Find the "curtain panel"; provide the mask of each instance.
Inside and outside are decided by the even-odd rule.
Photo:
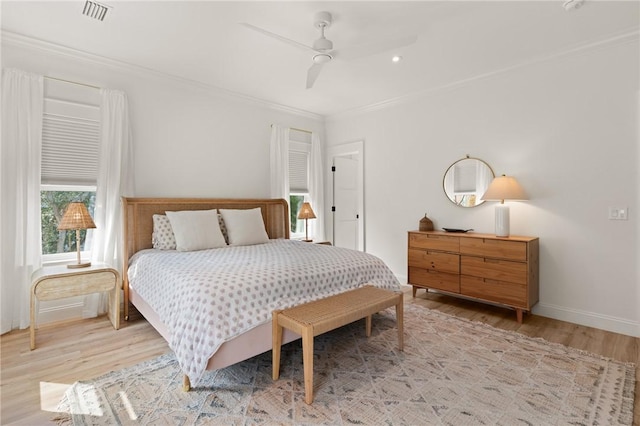
[[[320,138],[317,133],[312,133],[309,178],[309,192],[311,205],[317,217],[317,220],[312,220],[309,224],[310,231],[313,239],[317,241],[324,241],[325,237],[324,214],[325,214],[324,205],[324,178],[323,153]]]
[[[14,328],[27,328],[30,322],[29,299],[32,272],[41,267],[41,233],[40,188],[42,129],[44,94],[43,76],[12,69],[4,69],[2,73],[2,139],[0,151],[0,243],[1,334],[7,332]]]
[[[277,124],[271,125],[270,150],[270,188],[271,198],[284,198],[289,204],[289,168],[288,164],[289,160],[289,128],[285,128]]]
[[[126,96],[122,91],[105,89],[101,89],[101,136],[94,220],[96,225],[92,249],[92,261],[108,263],[122,274],[123,270],[122,246],[123,242],[123,225],[121,203],[121,196],[132,196],[134,191],[133,170],[133,149],[129,118],[128,101]],[[93,317],[106,311],[106,294],[101,294],[86,296],[83,317]]]

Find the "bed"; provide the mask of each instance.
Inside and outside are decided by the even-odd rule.
[[[289,240],[289,214],[286,201],[281,199],[230,199],[122,198],[125,236],[123,283],[125,320],[129,319],[130,303],[167,340],[185,374],[185,388],[197,384],[204,371],[222,368],[247,359],[271,349],[271,311],[336,294],[368,283],[400,292],[399,282],[385,264],[375,256],[336,247]],[[216,211],[219,218],[222,213],[256,211],[264,223],[265,241],[258,244],[239,244],[235,233],[236,243],[206,250],[159,250],[153,248],[154,215],[169,215],[173,212]],[[297,334],[286,331],[282,342],[289,342],[301,337]]]

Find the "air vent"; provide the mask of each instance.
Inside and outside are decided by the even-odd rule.
[[[99,3],[94,1],[86,0],[83,12],[83,14],[89,17],[102,21],[104,20],[108,11],[110,7]]]

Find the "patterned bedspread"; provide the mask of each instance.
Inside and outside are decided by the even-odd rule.
[[[171,336],[169,344],[176,355],[182,369],[195,386],[205,371],[208,360],[223,343],[259,325],[271,320],[271,312],[335,294],[369,283],[392,290],[400,290],[400,284],[388,267],[379,258],[366,253],[330,246],[280,239],[263,244],[248,246],[235,246],[192,252],[145,250],[136,253],[131,259],[128,274],[130,286],[155,310],[168,328]]]

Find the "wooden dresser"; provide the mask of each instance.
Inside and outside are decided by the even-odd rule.
[[[413,297],[419,288],[436,290],[488,302],[501,304],[516,309],[518,323],[522,322],[523,312],[529,312],[539,299],[539,240],[535,237],[497,237],[491,234],[467,233],[449,233],[437,231],[422,232],[410,231],[408,237],[408,282],[413,288]]]

